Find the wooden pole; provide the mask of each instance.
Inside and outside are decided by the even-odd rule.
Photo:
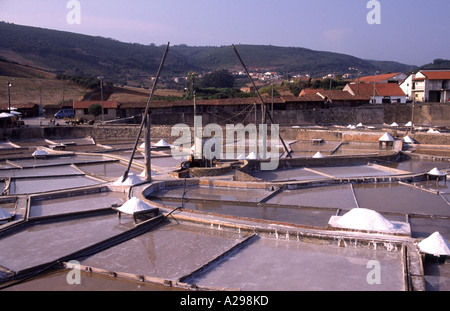
[[[146,122],[147,115],[149,114],[150,104],[152,100],[155,89],[163,66],[169,49],[170,42],[168,42],[156,76],[147,104],[144,114],[143,114],[141,123],[139,131],[137,135],[134,147],[129,161],[128,166],[122,178],[122,182],[123,182],[127,179],[136,150],[143,127]],[[149,128],[150,130],[150,125]]]

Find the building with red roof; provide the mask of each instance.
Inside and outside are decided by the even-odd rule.
[[[370,97],[371,102],[376,104],[387,103],[406,103],[406,95],[397,83],[350,83],[345,86],[344,90],[355,96],[366,96]]]
[[[399,85],[407,95],[410,100],[417,102],[431,102],[450,103],[450,70],[420,70],[418,73],[412,74]]]

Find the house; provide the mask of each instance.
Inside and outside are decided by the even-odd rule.
[[[348,92],[353,95],[369,96],[372,103],[378,104],[387,103],[406,103],[406,95],[397,83],[350,83],[345,86],[343,90]]]
[[[369,103],[370,97],[366,95],[362,94],[358,95],[352,94],[345,90],[322,90],[316,93],[319,96],[324,100],[325,106],[332,107],[355,107],[367,104]]]
[[[370,76],[360,77],[359,80],[360,83],[396,83],[398,84],[407,78],[407,75],[403,73],[398,72],[396,73],[391,73],[378,75],[374,76]]]
[[[410,100],[417,102],[438,102],[442,103],[446,102],[450,102],[450,70],[420,70],[420,71],[407,77],[400,85],[402,89],[407,95]]]
[[[93,117],[89,112],[89,107],[94,104],[102,105],[102,101],[73,101],[73,107],[75,114],[75,118],[79,119],[81,118],[92,119]],[[115,101],[103,101],[103,110],[104,120],[111,120],[115,119],[120,116],[119,113],[120,104]]]

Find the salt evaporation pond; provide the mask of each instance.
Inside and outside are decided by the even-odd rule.
[[[102,181],[83,176],[72,176],[68,177],[39,178],[25,179],[16,179],[11,181],[10,190],[10,195],[19,194],[25,194],[38,193],[50,191],[80,187],[90,186],[100,184]]]
[[[267,290],[292,291],[307,290],[318,291],[349,290],[356,291],[363,290],[398,291],[404,290],[403,278],[402,257],[401,253],[349,247],[344,248],[277,239],[257,238],[237,252],[232,253],[212,267],[189,278],[186,282],[203,286],[222,286],[251,291]],[[380,285],[370,285],[367,281],[367,262],[375,259],[379,262],[383,273]]]
[[[106,192],[99,192],[74,196],[67,196],[58,198],[44,199],[32,199],[30,206],[30,217],[43,216],[48,216],[76,212],[91,211],[97,209],[107,208],[113,205],[122,205],[126,200],[126,194],[118,192],[112,192],[108,191]]]
[[[105,269],[117,272],[124,272],[167,279],[175,280],[196,270],[242,241],[247,236],[236,233],[221,231],[189,225],[178,224],[174,222],[139,236],[103,251],[81,261],[82,265]]]

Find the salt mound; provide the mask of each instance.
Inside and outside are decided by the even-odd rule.
[[[395,141],[395,140],[390,133],[385,133],[381,138],[380,136],[379,141]]]
[[[49,153],[45,150],[37,150],[31,155],[36,156],[42,156],[49,155]]]
[[[158,174],[153,170],[151,170],[151,176],[154,176]],[[145,177],[145,169],[144,172],[143,170],[139,176],[141,177]]]
[[[244,160],[245,158],[246,157],[242,154],[241,154],[236,158],[239,160]]]
[[[144,149],[145,149],[145,143],[142,143],[139,147],[139,148]]]
[[[446,255],[450,255],[450,245],[448,241],[438,232],[434,232],[433,234],[419,243],[418,246],[420,250],[421,251],[425,253],[431,254],[435,256]]]
[[[157,143],[156,142],[155,146],[160,147],[167,147],[171,145],[168,143],[163,139],[162,139]]]
[[[252,152],[245,158],[248,159],[253,159],[253,160],[257,159],[257,157],[255,153],[253,152]]]
[[[358,127],[363,127],[365,126],[361,123],[359,123],[355,126]]]
[[[405,143],[409,144],[413,144],[414,142],[414,140],[410,137],[408,135],[404,137],[403,140]]]
[[[142,182],[142,181],[139,177],[132,173],[130,173],[127,178],[123,183],[122,180],[122,175],[115,183],[114,181],[114,185],[131,186]]]
[[[147,210],[153,208],[138,198],[134,197],[130,199],[117,209],[119,211],[128,214],[132,215],[137,212]]]
[[[320,152],[320,151],[316,153],[313,157],[314,158],[324,158],[324,157]]]
[[[438,169],[437,168],[436,166],[435,168],[434,168],[428,172],[429,175],[438,176],[443,176],[447,174],[442,172]]]
[[[399,125],[395,122],[393,122],[390,126],[394,127],[398,127]]]
[[[412,122],[410,121],[404,125],[407,127],[411,127],[412,126]]]
[[[395,225],[383,217],[382,215],[375,211],[363,208],[354,208],[338,219],[337,224],[343,227],[350,229],[366,230],[383,231],[387,231],[395,229]]]

